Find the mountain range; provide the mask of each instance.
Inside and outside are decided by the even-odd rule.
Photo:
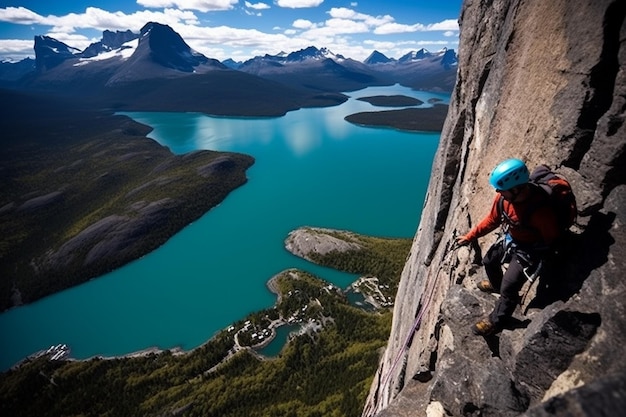
[[[34,36],[35,61],[29,58],[16,63],[0,62],[0,87],[11,89],[76,96],[118,109],[200,111],[216,114],[275,115],[300,107],[333,105],[346,99],[340,92],[352,91],[369,86],[399,83],[417,89],[440,91],[452,91],[456,78],[456,52],[451,49],[433,53],[423,50],[409,53],[397,60],[388,58],[376,50],[365,61],[361,62],[333,53],[326,48],[310,47],[289,53],[259,56],[243,62],[235,62],[231,58],[222,62],[205,56],[189,47],[182,37],[167,25],[149,22],[137,34],[130,31],[104,31],[101,40],[80,51],[48,36]],[[266,103],[269,95],[273,98],[271,106]],[[237,108],[246,99],[250,104]]]

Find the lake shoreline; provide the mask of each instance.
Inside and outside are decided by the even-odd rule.
[[[0,317],[0,328],[8,337],[0,349],[6,369],[27,355],[51,344],[66,343],[72,347],[72,355],[82,358],[98,355],[136,353],[150,346],[164,348],[183,346],[185,350],[198,346],[251,311],[259,311],[274,303],[273,297],[261,287],[278,271],[293,267],[311,272],[344,289],[354,277],[312,265],[285,252],[281,244],[287,232],[303,224],[337,227],[369,234],[409,237],[416,229],[431,163],[439,139],[437,134],[425,135],[357,127],[343,120],[344,115],[372,107],[355,97],[379,95],[384,89],[375,88],[354,94],[344,105],[328,109],[304,109],[281,118],[243,121],[184,114],[136,114],[138,122],[129,123],[128,128],[153,126],[150,141],[188,161],[197,154],[196,149],[214,149],[256,156],[249,173],[249,180],[208,213],[187,226],[162,246],[131,263],[70,290],[58,292],[37,302],[6,311]],[[369,202],[356,213],[352,204],[365,199]],[[419,93],[415,95],[424,101],[437,95]],[[392,210],[394,214],[383,220],[371,221]],[[407,91],[395,86],[388,94]],[[371,189],[378,190],[376,198],[372,199]],[[81,336],[89,329],[90,338]]]

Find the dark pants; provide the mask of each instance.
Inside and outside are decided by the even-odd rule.
[[[490,321],[498,326],[503,325],[508,318],[511,317],[519,301],[520,296],[519,292],[527,279],[523,271],[524,266],[528,266],[524,260],[521,261],[526,265],[522,266],[518,255],[514,250],[507,253],[501,242],[492,245],[483,259],[483,263],[487,276],[495,290],[500,293],[500,297],[496,303],[493,311],[489,316]],[[502,264],[505,257],[509,264],[508,268],[503,273]]]

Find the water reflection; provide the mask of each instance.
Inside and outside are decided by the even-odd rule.
[[[282,350],[288,341],[291,334],[298,332],[302,327],[298,324],[294,325],[290,324],[286,324],[275,328],[276,334],[272,341],[268,345],[256,350],[261,354],[267,357],[276,357]]]
[[[173,124],[170,120],[178,117],[178,113],[158,113],[160,121],[151,116],[144,120],[141,113],[124,113],[139,121],[150,124],[154,129],[149,136],[167,146],[175,153],[180,154],[199,149],[210,149],[220,151],[228,151],[249,150],[251,145],[266,145],[273,141],[282,141],[292,156],[300,157],[322,147],[324,139],[341,140],[351,137],[354,133],[354,126],[344,120],[346,116],[357,112],[372,111],[397,110],[404,107],[391,107],[375,106],[358,98],[380,95],[404,95],[421,100],[423,104],[416,106],[407,106],[403,108],[418,107],[423,108],[432,106],[428,99],[436,99],[443,103],[448,103],[449,95],[416,91],[397,85],[388,87],[371,87],[354,92],[344,93],[350,98],[341,105],[331,108],[311,108],[288,112],[285,116],[276,118],[220,117],[201,114],[190,114],[185,123]]]
[[[216,332],[252,312],[266,308],[274,303],[275,297],[266,290],[265,281],[282,270],[293,267],[308,271],[345,289],[357,277],[313,265],[293,256],[284,249],[283,241],[291,230],[304,225],[321,226],[380,236],[413,237],[420,217],[432,162],[440,135],[404,132],[355,126],[342,120],[347,114],[373,108],[369,103],[351,99],[342,105],[323,109],[305,109],[289,113],[283,118],[223,118],[187,113],[127,113],[134,119],[155,128],[149,136],[178,154],[201,149],[241,152],[255,157],[256,162],[247,172],[248,182],[230,194],[221,204],[174,236],[158,249],[136,261],[99,278],[31,304],[0,314],[0,369],[6,369],[24,356],[54,344],[65,343],[71,347],[73,357],[84,358],[96,355],[119,355],[151,347],[191,349],[206,341]],[[402,94],[413,96],[425,102],[436,95],[403,89]],[[380,95],[381,89],[368,89],[357,95]],[[385,94],[398,94],[398,89],[391,89]]]

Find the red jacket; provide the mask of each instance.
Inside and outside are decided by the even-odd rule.
[[[514,224],[510,226],[509,233],[514,241],[520,244],[539,245],[545,244],[550,245],[559,237],[559,230],[555,213],[549,205],[545,203],[546,197],[537,190],[531,188],[531,193],[527,201],[512,203],[504,199],[503,206],[504,211]],[[464,237],[468,240],[474,240],[487,234],[499,227],[503,222],[498,205],[500,195],[496,194],[489,214],[482,220]],[[523,220],[520,225],[520,219]]]

